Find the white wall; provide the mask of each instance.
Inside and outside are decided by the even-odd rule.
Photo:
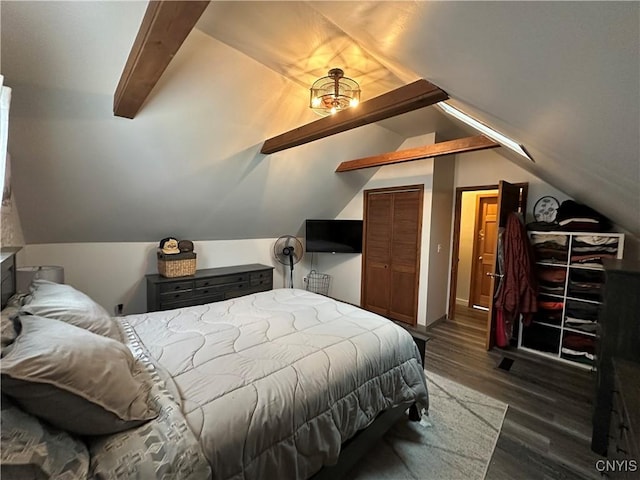
[[[336,215],[374,172],[334,173],[339,162],[395,149],[404,138],[374,123],[267,156],[259,152],[264,140],[318,119],[308,107],[308,89],[195,28],[187,37],[134,120],[113,116],[113,95],[146,7],[146,2],[9,2],[2,2],[2,10],[9,23],[2,25],[3,71],[13,87],[9,140],[15,189],[25,241],[29,244],[104,242],[153,242],[169,235],[199,241],[276,237],[294,231],[307,216]],[[39,24],[38,35],[28,35],[27,18]]]
[[[380,167],[367,183],[352,199],[336,218],[343,219],[362,219],[364,210],[363,199],[365,190],[406,185],[424,184],[423,223],[419,288],[418,323],[425,324],[427,309],[426,305],[429,262],[429,253],[432,194],[432,178],[434,163],[432,159],[427,159],[399,164]],[[314,254],[314,267],[317,271],[331,275],[331,281],[329,295],[333,297],[360,306],[362,254]],[[397,150],[401,150],[434,143],[436,135],[432,133],[407,139]],[[311,266],[311,255],[307,253],[303,267],[308,271]]]
[[[60,265],[64,267],[66,282],[85,292],[112,313],[116,304],[123,304],[125,313],[138,313],[146,310],[146,293],[145,274],[156,273],[155,242],[103,243],[34,244],[25,246],[17,255],[18,265]],[[420,324],[428,323],[438,318],[441,307],[449,296],[442,291],[445,281],[442,277],[442,269],[450,266],[450,253],[446,249],[437,254],[437,243],[448,244],[439,237],[450,238],[450,229],[442,228],[442,218],[432,214],[442,201],[440,189],[447,189],[446,175],[444,185],[433,185],[434,161],[429,159],[379,168],[364,187],[357,193],[336,218],[363,219],[363,190],[368,189],[422,183],[425,187],[418,318]],[[544,195],[553,195],[561,202],[569,197],[494,152],[485,151],[458,155],[455,161],[454,187],[495,184],[501,179],[511,182],[529,182],[528,214],[537,199]],[[274,238],[243,240],[196,241],[195,248],[198,258],[198,268],[206,268],[251,263],[260,263],[274,266],[274,288],[284,287],[287,270],[272,258]],[[314,269],[331,275],[330,296],[355,304],[360,304],[361,272],[361,254],[325,254],[314,254]],[[311,268],[311,254],[306,254],[302,262],[295,266],[294,285],[304,289],[303,277]],[[409,139],[400,149],[434,142],[432,134]],[[428,277],[430,273],[442,279],[436,281]],[[446,257],[446,262],[439,262],[440,256]],[[449,193],[452,205],[454,192]]]
[[[427,296],[426,301],[426,325],[447,316],[447,298],[450,263],[451,214],[454,198],[455,155],[434,158],[433,189],[431,223],[427,228],[423,227],[423,232],[428,231],[430,236],[429,248]]]
[[[493,150],[485,150],[458,155],[456,160],[455,187],[479,186],[497,184],[501,179],[511,183],[528,182],[529,186],[526,212],[527,216],[527,222],[533,221],[532,209],[538,199],[546,195],[550,195],[554,197],[561,203],[565,200],[572,198],[555,188],[531,173],[519,167]]]
[[[26,245],[17,255],[17,266],[56,265],[64,266],[65,282],[84,292],[113,314],[116,305],[123,304],[125,314],[146,312],[146,289],[145,274],[157,273],[156,243],[140,242],[131,243],[95,243]],[[285,287],[284,267],[274,260],[272,255],[275,239],[251,239],[247,240],[204,241],[194,242],[198,269],[255,263],[274,266],[274,288]],[[302,287],[302,274],[295,274],[295,286]]]

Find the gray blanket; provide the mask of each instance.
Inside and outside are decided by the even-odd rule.
[[[280,289],[226,301],[174,310],[127,316],[126,320],[160,367],[168,372],[172,379],[187,422],[199,441],[216,479],[255,479],[262,478],[307,479],[323,467],[337,462],[341,444],[374,420],[378,413],[390,407],[414,400],[422,411],[428,409],[428,394],[419,354],[411,336],[403,329],[385,318],[323,296],[297,289]]]

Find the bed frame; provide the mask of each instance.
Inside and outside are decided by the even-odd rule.
[[[336,465],[323,467],[318,473],[312,476],[310,480],[338,480],[344,477],[358,462],[384,435],[392,426],[404,416],[407,409],[410,409],[409,419],[416,421],[419,417],[415,404],[407,403],[394,407],[379,414],[377,418],[366,428],[360,431],[351,439],[344,443]]]

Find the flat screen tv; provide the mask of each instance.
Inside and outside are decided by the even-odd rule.
[[[319,220],[307,219],[305,231],[306,251],[311,252],[350,253],[362,253],[362,244],[363,220]]]

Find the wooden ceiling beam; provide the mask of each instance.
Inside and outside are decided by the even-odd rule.
[[[469,137],[408,149],[386,153],[380,155],[347,161],[341,163],[336,170],[336,172],[342,172],[393,164],[446,155],[467,152],[487,149],[499,147],[501,145],[483,135]]]
[[[269,154],[297,146],[361,126],[431,105],[449,98],[445,91],[423,79],[421,79],[412,83],[363,102],[355,108],[346,109],[272,138],[265,141],[261,149],[261,153]]]
[[[210,2],[210,0],[202,1],[180,1],[150,0],[139,30],[124,68],[114,96],[114,115],[127,118],[133,119],[138,112],[174,56]]]

